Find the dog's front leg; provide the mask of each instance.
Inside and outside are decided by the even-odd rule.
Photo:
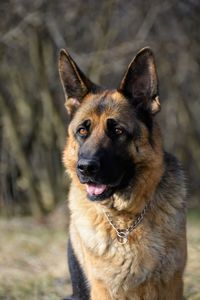
[[[183,293],[183,287],[182,272],[176,272],[173,277],[169,283],[166,287],[165,294],[165,298],[163,299],[169,300],[167,299],[174,300],[184,300]]]
[[[91,290],[91,300],[113,300],[113,299],[110,294],[108,290],[103,282],[99,280],[94,280],[92,281]]]

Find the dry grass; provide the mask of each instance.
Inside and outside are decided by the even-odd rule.
[[[188,227],[187,231],[188,243],[188,261],[186,270],[185,275],[185,293],[186,299],[193,300],[200,300],[200,214],[196,213],[191,213],[188,217]]]
[[[45,224],[39,223],[28,217],[23,219],[13,219],[10,221],[0,220],[0,287],[0,300],[52,300],[61,299],[70,292],[70,287],[66,259],[66,241],[67,237],[66,226],[60,225],[54,225],[58,219],[53,218],[50,223]],[[200,290],[199,286],[200,280],[200,241],[199,228],[200,222],[193,217],[189,217],[188,226],[188,239],[189,243],[188,250],[189,252],[188,263],[185,275],[185,291],[186,299],[193,300],[200,300]]]
[[[39,224],[32,219],[14,219],[8,222],[1,220],[0,223],[0,254],[0,300],[20,300],[24,299],[35,300],[42,299],[47,300],[61,299],[68,292],[67,287],[69,287],[66,264],[66,242],[67,234],[63,228],[56,227],[46,224]]]

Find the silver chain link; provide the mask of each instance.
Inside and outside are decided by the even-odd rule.
[[[116,232],[117,233],[117,237],[122,239],[123,240],[124,238],[124,242],[119,242],[123,244],[127,242],[128,238],[128,237],[133,230],[140,224],[143,219],[146,212],[148,208],[149,204],[150,203],[146,204],[144,208],[137,218],[135,220],[129,227],[125,229],[121,229],[117,228],[117,227],[113,220],[112,216],[108,212],[104,211],[104,213],[109,223],[113,228]]]

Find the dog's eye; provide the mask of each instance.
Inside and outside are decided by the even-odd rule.
[[[114,133],[117,135],[122,135],[123,133],[123,129],[121,128],[117,128],[117,127],[114,129]]]
[[[112,119],[108,119],[107,122],[107,129],[108,135],[109,135],[114,138],[114,137],[118,137],[124,134],[125,132],[125,130],[121,127],[123,126],[120,126],[116,120]]]
[[[88,133],[88,130],[86,128],[82,127],[80,128],[79,128],[77,132],[79,136],[83,137],[83,138],[87,137]]]

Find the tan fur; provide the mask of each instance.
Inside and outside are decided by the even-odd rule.
[[[142,224],[132,233],[128,244],[122,245],[117,242],[114,230],[110,227],[101,210],[101,207],[95,207],[89,203],[87,199],[79,197],[73,187],[71,191],[72,195],[70,206],[72,213],[72,221],[70,229],[71,237],[75,251],[86,273],[93,290],[98,289],[93,293],[97,296],[90,299],[110,299],[103,296],[105,293],[105,289],[112,292],[113,296],[111,299],[158,299],[175,300],[182,299],[176,295],[182,284],[182,278],[181,274],[184,267],[186,254],[185,246],[185,233],[177,237],[173,231],[175,226],[174,221],[170,224],[171,230],[167,226],[176,216],[175,209],[169,205],[164,208],[167,212],[163,212],[163,208],[149,212]],[[180,274],[174,282],[171,277],[177,264],[179,265],[180,270]],[[99,284],[93,286],[93,282],[99,281],[104,282],[103,295],[99,293],[103,290],[98,288]],[[152,226],[157,227],[157,232],[156,234],[151,231]],[[152,290],[156,296],[149,298],[148,293],[152,294]],[[152,271],[158,269],[158,274],[151,274]],[[158,252],[162,252],[162,257],[158,259]],[[167,228],[160,229],[160,223]],[[175,244],[176,248],[171,249],[171,244]],[[148,277],[153,275],[153,279],[148,280]],[[147,284],[139,285],[147,280]],[[161,280],[162,286],[159,285]],[[126,220],[122,220],[127,224]],[[124,218],[122,213],[121,218]]]
[[[80,183],[76,173],[76,167],[78,158],[79,146],[74,136],[74,131],[80,123],[89,117],[92,124],[91,138],[92,142],[91,147],[97,149],[102,143],[106,146],[108,140],[105,134],[105,126],[107,118],[120,119],[125,123],[129,115],[130,106],[126,98],[117,90],[86,94],[81,101],[80,109],[76,110],[69,125],[66,146],[64,151],[63,160],[72,181],[69,196],[69,205],[71,217],[70,226],[70,237],[75,254],[83,270],[88,282],[91,300],[183,300],[183,285],[182,278],[186,260],[185,199],[186,194],[182,172],[172,158],[168,162],[164,156],[161,132],[155,120],[151,135],[152,142],[149,141],[149,132],[144,123],[138,120],[140,128],[141,137],[130,143],[128,149],[132,159],[139,169],[139,175],[124,191],[115,193],[108,199],[98,202],[88,201],[85,185]],[[111,214],[118,228],[126,228],[130,226],[135,218],[144,208],[148,203],[149,207],[142,221],[131,233],[126,244],[120,244],[117,239],[116,232],[106,218],[105,211]],[[98,105],[104,98],[109,100],[114,106],[108,104],[103,113],[99,113]],[[159,101],[157,97],[152,100],[152,113],[159,111]],[[122,82],[122,88],[126,79],[127,74]],[[154,65],[151,70],[156,73]],[[70,108],[72,104],[73,98],[69,103]]]
[[[185,232],[184,226],[177,232],[176,226],[179,226],[180,217],[177,209],[182,208],[182,194],[168,202],[163,201],[154,192],[163,173],[163,158],[161,150],[162,145],[159,128],[155,127],[154,137],[155,145],[154,150],[148,145],[146,128],[143,128],[142,151],[140,161],[149,159],[144,168],[142,177],[138,179],[135,187],[130,187],[129,201],[124,201],[124,197],[115,195],[110,199],[103,202],[94,204],[87,199],[84,185],[80,184],[75,173],[75,166],[77,159],[78,146],[74,140],[69,126],[69,136],[64,155],[64,161],[73,180],[69,197],[71,216],[70,234],[75,252],[83,268],[91,286],[91,300],[125,299],[130,300],[142,299],[155,300],[180,300],[182,296],[182,272],[184,268],[186,255]],[[145,203],[154,196],[153,206],[147,213],[142,223],[131,233],[128,244],[120,245],[116,239],[116,233],[106,219],[102,208],[106,209],[112,213],[121,229],[130,225],[134,216],[143,209]],[[96,144],[101,135],[101,125],[99,125],[96,135]],[[178,265],[179,272],[174,275],[174,269]],[[101,120],[95,115],[97,124],[101,124]],[[134,154],[134,146],[129,150]],[[76,118],[81,118],[78,112]]]

